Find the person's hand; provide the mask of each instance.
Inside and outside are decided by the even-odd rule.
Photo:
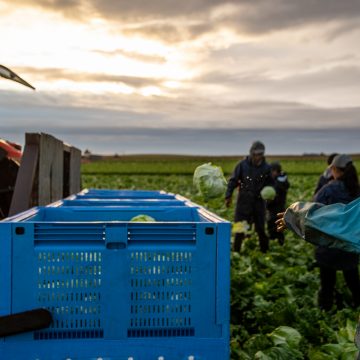
[[[277,232],[283,232],[286,228],[286,224],[284,218],[285,211],[277,214],[278,220],[275,221],[276,227]]]
[[[226,198],[225,201],[225,206],[228,208],[231,206],[232,198],[230,197],[228,198]]]

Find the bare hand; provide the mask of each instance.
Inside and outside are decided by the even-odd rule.
[[[286,224],[284,218],[285,211],[277,214],[278,220],[275,221],[276,227],[277,232],[283,232],[286,228]]]
[[[225,201],[225,206],[228,208],[231,206],[232,198],[230,197],[228,198],[226,198]]]

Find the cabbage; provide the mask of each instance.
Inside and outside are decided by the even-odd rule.
[[[156,220],[150,216],[142,214],[140,214],[138,215],[133,217],[130,221],[131,222],[155,222]]]
[[[240,221],[232,224],[232,233],[234,234],[238,233],[242,233],[246,234],[250,233],[250,226],[247,221]]]
[[[207,163],[196,167],[193,178],[193,182],[197,190],[202,194],[205,199],[216,198],[224,195],[227,187],[227,183],[222,171],[221,167],[213,165],[211,163]]]
[[[261,190],[260,194],[262,198],[262,199],[267,200],[274,200],[274,199],[276,195],[276,190],[271,186],[266,186]]]

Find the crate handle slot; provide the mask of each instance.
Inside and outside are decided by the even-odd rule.
[[[124,249],[126,248],[126,244],[121,242],[109,242],[107,243],[106,244],[106,248],[109,250],[119,250]]]
[[[44,309],[36,309],[32,310],[0,317],[0,337],[3,337],[17,334],[32,331],[49,327],[52,322],[52,318],[51,314],[48,310]]]

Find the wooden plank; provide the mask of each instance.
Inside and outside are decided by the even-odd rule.
[[[51,202],[59,200],[63,198],[63,174],[64,170],[63,165],[64,161],[63,142],[55,138],[54,137],[53,150],[53,157],[51,167],[51,189],[50,198]]]
[[[71,194],[79,192],[81,188],[80,165],[81,167],[81,150],[64,143],[51,135],[43,133],[26,133],[26,143],[21,165],[18,174],[9,215],[13,215],[37,205],[43,206],[60,199]]]
[[[69,193],[72,194],[78,193],[81,189],[81,152],[78,148],[74,147],[71,147],[70,154],[70,161],[69,182]]]
[[[52,152],[52,145],[51,136],[46,134],[41,134],[40,148],[39,159],[39,170],[38,187],[39,191],[37,201],[38,205],[45,205],[49,204],[51,200],[50,197],[50,190],[51,182],[50,178],[51,168],[51,161],[53,153]]]
[[[70,154],[71,146],[68,145],[64,143],[63,160],[63,197],[65,198],[69,196],[70,194]]]
[[[34,181],[36,175],[38,163],[39,153],[40,134],[31,133],[27,134],[26,133],[24,154],[21,163],[17,177],[15,185],[14,193],[12,199],[9,215],[10,216],[14,215],[29,208],[31,204],[31,199]]]
[[[63,196],[66,197],[75,193],[79,192],[81,188],[81,169],[80,171],[81,163],[81,151],[75,147],[73,147],[67,144],[64,144],[64,166],[63,183],[64,187]]]
[[[46,205],[62,198],[63,190],[63,144],[61,141],[50,135],[41,133],[39,164],[39,184],[38,205]]]

